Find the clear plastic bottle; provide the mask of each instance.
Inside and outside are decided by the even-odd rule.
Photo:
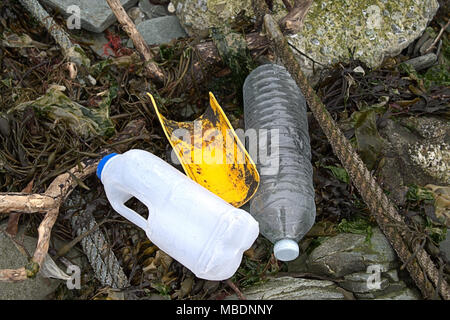
[[[149,239],[162,250],[192,271],[197,277],[209,280],[222,280],[230,278],[236,271],[242,259],[243,252],[251,247],[259,233],[258,223],[245,211],[234,207],[151,153],[141,150],[130,150],[122,154],[112,154],[103,158],[97,167],[97,174],[103,183],[106,195],[114,210],[144,230]],[[150,209],[147,220],[124,204],[134,196]]]
[[[290,75],[284,67],[273,64],[266,64],[255,69],[247,78],[243,87],[245,122],[246,130],[254,129],[258,132],[262,129],[278,131],[278,145],[272,133],[267,149],[278,146],[278,154],[269,155],[269,161],[261,163],[261,152],[268,152],[263,146],[259,145],[257,165],[260,175],[260,183],[258,191],[250,203],[250,212],[259,223],[261,233],[267,238],[274,243],[274,252],[277,259],[287,261],[295,259],[299,253],[298,241],[308,232],[314,223],[316,212],[314,199],[313,174],[307,116],[307,110],[305,98]],[[267,170],[277,161],[270,161],[270,157],[279,157],[277,170]]]

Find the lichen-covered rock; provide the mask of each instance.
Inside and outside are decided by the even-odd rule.
[[[338,0],[320,0],[314,1],[304,21],[304,27],[300,34],[289,36],[289,42],[299,50],[307,55],[317,62],[326,65],[350,59],[353,51],[354,58],[359,59],[372,68],[379,66],[385,56],[396,56],[413,41],[422,34],[429,22],[435,14],[439,6],[437,0],[406,0],[402,1],[384,0],[364,0],[360,1]],[[298,55],[306,72],[312,72],[313,64],[311,59]]]
[[[418,142],[410,147],[408,151],[411,158],[412,162],[421,167],[425,172],[434,177],[442,181],[446,184],[450,184],[450,145],[444,142],[440,144],[425,144]]]
[[[313,69],[313,60],[315,61],[314,70],[319,70],[336,62],[349,60],[353,52],[354,57],[364,62],[370,67],[375,67],[379,66],[384,57],[397,55],[413,41],[421,35],[439,7],[437,0],[406,0],[402,1],[386,0],[363,0],[359,1],[341,0],[315,0],[305,17],[303,29],[298,33],[287,37],[289,42],[308,57],[298,54],[298,58],[306,75],[312,75]],[[176,8],[176,12],[182,24],[190,35],[208,35],[208,28],[233,22],[238,17],[245,17],[254,20],[254,14],[250,0],[231,0],[227,1],[211,0],[172,0]],[[281,0],[275,0],[273,6],[275,19],[280,20],[287,12]]]
[[[209,28],[225,24],[230,24],[241,13],[249,17],[253,16],[253,12],[251,0],[236,1],[236,0],[227,1],[217,0],[197,0],[193,1],[189,0],[174,0],[172,2],[176,9],[176,13],[179,18],[183,26],[190,36],[198,35],[207,36],[209,32]]]
[[[450,146],[448,142],[450,139],[450,124],[445,120],[437,117],[425,116],[420,117],[413,117],[403,118],[398,121],[388,120],[380,132],[386,143],[384,147],[384,158],[377,174],[380,182],[383,187],[390,192],[392,199],[401,205],[406,201],[405,196],[408,189],[408,185],[412,184],[420,186],[424,186],[428,184],[441,185],[450,185]]]

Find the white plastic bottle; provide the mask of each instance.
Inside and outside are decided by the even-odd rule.
[[[243,252],[251,247],[259,233],[258,223],[248,212],[236,208],[198,184],[170,165],[151,153],[141,150],[130,150],[122,154],[111,154],[103,158],[97,167],[97,174],[103,183],[108,200],[117,212],[144,230],[149,239],[162,250],[192,271],[197,277],[209,280],[222,280],[230,278],[236,271],[241,263]],[[149,211],[148,220],[124,205],[133,196],[146,205]]]

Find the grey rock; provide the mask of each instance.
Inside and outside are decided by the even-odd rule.
[[[148,0],[140,0],[139,3],[139,7],[144,14],[150,19],[169,15],[169,13],[165,5],[157,5],[153,4]]]
[[[338,284],[345,289],[350,291],[354,293],[366,293],[376,291],[385,290],[389,285],[389,280],[382,276],[380,280],[380,284],[379,288],[372,288],[367,285],[370,283],[372,274],[371,273],[357,272],[352,274],[344,276],[344,280]]]
[[[0,300],[42,300],[47,299],[49,294],[53,293],[58,286],[63,282],[59,280],[44,278],[39,272],[34,279],[29,279],[16,283],[0,282]],[[11,238],[4,233],[5,224],[0,225],[0,269],[13,269],[22,267],[26,265],[27,259],[17,248]],[[27,236],[23,236],[23,244],[29,253],[33,254],[37,243],[37,239]],[[21,243],[22,236],[17,237]]]
[[[296,273],[294,272],[300,273],[304,273],[308,272],[308,268],[307,263],[308,255],[305,253],[303,253],[299,255],[299,257],[292,261],[287,262],[288,272],[291,272]]]
[[[59,10],[66,17],[72,15],[67,12],[67,8],[73,5],[80,7],[81,21],[81,27],[86,30],[99,33],[102,32],[116,21],[116,17],[105,0],[43,0],[44,3]],[[137,3],[138,0],[120,0],[121,3],[125,10],[130,8]]]
[[[440,250],[444,253],[447,260],[448,261],[450,261],[450,229],[447,229],[446,239],[444,241],[440,242],[439,246]]]
[[[365,242],[365,235],[342,233],[326,240],[319,246],[312,251],[307,261],[308,270],[313,273],[338,278],[357,272],[366,272],[368,267],[372,265],[379,265],[385,270],[389,270],[397,266],[397,262],[395,254],[388,241],[378,228],[374,228],[370,242]]]
[[[186,33],[180,24],[178,18],[175,16],[165,16],[144,21],[137,26],[138,31],[139,31],[149,46],[150,45],[157,45],[167,43],[175,39],[180,38],[186,37]]]
[[[428,53],[428,54],[411,59],[404,62],[404,63],[412,66],[417,71],[419,71],[430,67],[437,61],[437,57],[436,54],[432,53]]]
[[[281,277],[277,278],[271,278],[265,283],[253,286],[243,291],[244,296],[249,300],[344,300],[345,297],[341,289],[332,282],[324,280],[316,280],[288,277]],[[233,300],[238,298],[234,295],[226,299]]]
[[[389,281],[395,282],[399,282],[400,281],[397,270],[395,269],[393,269],[388,271],[385,273],[386,277],[390,280]]]

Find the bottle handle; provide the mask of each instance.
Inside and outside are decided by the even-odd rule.
[[[120,202],[115,202],[114,204],[112,203],[114,209],[120,214],[131,222],[139,227],[145,231],[146,231],[147,225],[147,220],[145,219],[139,214],[133,210],[124,205],[124,203]]]
[[[116,186],[105,185],[105,190],[107,197],[113,209],[131,222],[139,227],[145,231],[147,227],[147,220],[139,214],[125,205],[125,202],[129,200],[134,195],[127,192],[125,192]]]

